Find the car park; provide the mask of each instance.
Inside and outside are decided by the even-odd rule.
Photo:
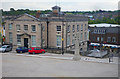
[[[38,48],[40,47],[33,47],[29,48],[29,52],[28,50],[29,54],[34,54],[45,53],[45,50],[43,49]]]
[[[0,52],[7,52],[12,51],[12,47],[9,45],[3,45],[2,47],[1,45]]]
[[[28,48],[26,47],[18,47],[16,50],[17,53],[23,53],[28,52]]]

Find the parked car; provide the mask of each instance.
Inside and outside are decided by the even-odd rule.
[[[38,48],[40,47],[33,47],[29,48],[29,52],[28,50],[29,54],[36,54],[41,53],[45,53],[45,50],[43,49]]]
[[[0,52],[7,52],[12,51],[12,47],[9,45],[4,45],[0,48]]]
[[[26,47],[18,47],[16,50],[17,53],[23,53],[28,52],[28,48]]]

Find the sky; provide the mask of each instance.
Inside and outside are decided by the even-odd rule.
[[[4,11],[7,10],[7,11],[11,9],[9,8],[14,8],[15,10],[19,9],[23,9],[38,10],[51,10],[51,6],[52,7],[56,5],[60,6],[63,12],[64,11],[90,11],[101,10],[99,9],[104,10],[113,10],[111,11],[116,10],[118,10],[118,4],[119,0],[0,0],[0,9],[1,7]]]

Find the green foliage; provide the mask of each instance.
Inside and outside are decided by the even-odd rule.
[[[0,44],[2,41],[2,36],[0,32]]]
[[[115,19],[117,20],[113,19],[103,17],[105,18],[101,19],[91,20],[89,19],[88,23],[91,24],[106,23],[111,24],[119,24],[120,22],[120,16],[118,20],[118,18]],[[118,21],[119,20],[119,23]]]
[[[12,16],[13,14],[13,16],[17,15],[21,15],[22,14],[27,13],[31,15],[35,16],[37,12],[37,10],[22,9],[15,10],[14,8],[10,8],[10,11],[3,11],[3,9],[1,9],[3,17],[4,16],[8,15],[6,16]],[[116,17],[115,19],[111,19],[112,15],[113,16],[111,13],[111,16],[110,14],[108,18],[105,17],[102,19],[91,20],[89,19],[88,23],[90,24],[103,23],[117,24],[120,24],[120,16]],[[84,14],[82,15],[86,14],[93,15],[95,13],[102,13],[100,12],[105,13],[103,12],[112,13],[116,13],[120,12],[120,10],[112,11],[98,10],[94,11],[66,11],[63,13],[70,14]],[[45,10],[43,11],[44,10],[40,11],[42,14],[46,14],[52,12],[51,10]]]

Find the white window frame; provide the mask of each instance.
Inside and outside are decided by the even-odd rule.
[[[72,39],[72,43],[74,46],[75,42],[75,34],[73,34]]]
[[[97,41],[100,41],[100,37],[97,37]]]
[[[81,31],[83,31],[83,24],[81,24]]]
[[[70,27],[72,26],[68,25],[67,28],[67,32],[70,32]]]
[[[112,37],[112,42],[116,42],[116,37]]]
[[[20,25],[17,24],[16,26],[16,30],[19,31],[21,30]]]
[[[71,45],[70,44],[70,35],[68,35],[67,38],[67,46]]]
[[[75,25],[72,26],[72,31],[75,32]]]
[[[107,37],[107,42],[111,42],[111,37]]]
[[[11,23],[9,24],[8,25],[10,31],[12,28],[12,24]]]
[[[57,32],[61,32],[61,26],[56,26],[56,30]]]
[[[31,25],[31,28],[32,32],[36,32],[36,25]]]
[[[56,35],[56,45],[57,47],[61,47],[61,35]]]
[[[102,36],[101,38],[101,42],[103,42],[104,38]]]
[[[20,45],[21,45],[21,36],[19,35],[17,35],[17,44]]]
[[[77,32],[79,32],[79,25],[77,25]]]
[[[9,42],[12,43],[13,41],[13,39],[12,32],[9,32]]]
[[[24,31],[28,31],[28,25],[24,25]],[[26,27],[27,27],[27,28],[26,29]]]
[[[32,39],[31,37],[32,41],[32,47],[36,47],[36,35],[32,35]]]

